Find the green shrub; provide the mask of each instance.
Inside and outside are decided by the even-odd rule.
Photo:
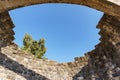
[[[43,38],[38,41],[32,39],[31,35],[27,34],[26,33],[23,39],[23,47],[21,49],[29,53],[33,53],[31,54],[35,55],[35,57],[42,59],[46,57],[44,56],[46,51],[45,42],[44,38]]]

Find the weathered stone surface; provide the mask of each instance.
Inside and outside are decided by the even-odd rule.
[[[16,9],[17,8],[26,6],[35,4],[50,3],[63,3],[78,4],[88,6],[92,8],[94,8],[106,13],[109,14],[116,16],[119,16],[120,18],[120,10],[118,5],[120,5],[119,3],[120,1],[116,0],[0,0],[0,6],[1,4],[0,9],[0,11],[9,10]],[[112,2],[114,3],[111,3]]]
[[[0,0],[0,50],[3,46],[4,47],[6,48],[3,48],[0,54],[0,79],[7,80],[50,80],[48,79],[55,80],[105,80],[120,80],[120,0]],[[97,45],[95,46],[96,48],[90,52],[87,53],[85,57],[75,58],[75,62],[63,63],[58,63],[53,61],[45,60],[41,60],[35,59],[31,56],[25,54],[21,55],[23,52],[12,46],[10,48],[9,45],[13,43],[12,42],[14,39],[14,33],[12,29],[14,28],[14,25],[8,13],[9,10],[11,10],[22,7],[37,4],[41,4],[44,3],[62,3],[77,4],[87,6],[96,9],[105,13],[104,15],[97,26],[100,30],[99,34],[101,35],[100,41],[102,41]]]
[[[14,39],[14,31],[12,30],[14,27],[14,25],[9,15],[8,11],[6,11],[1,13],[0,14],[0,47],[3,47],[7,45],[11,44]]]
[[[89,58],[88,67],[86,68],[85,69],[87,73],[82,74],[83,72],[84,71],[80,71],[76,76],[77,77],[81,76],[81,74],[83,75],[85,79],[90,80],[88,79],[93,80],[119,80],[120,78],[120,69],[119,71],[120,65],[120,43],[119,45],[120,41],[120,19],[117,19],[116,17],[108,15],[105,14],[99,23],[97,27],[97,28],[101,28],[99,29],[101,30],[99,34],[101,35],[101,40],[100,38],[101,43],[99,43],[96,47],[96,49],[90,52],[89,53]],[[115,75],[116,73],[116,77]]]
[[[34,56],[17,49],[16,50],[14,46],[8,46],[4,48],[2,48],[0,55],[1,55],[0,58],[0,71],[1,71],[0,75],[0,79],[9,80],[18,80],[16,79],[25,80],[50,80],[48,79],[53,80],[72,80],[75,73],[76,75],[80,70],[81,68],[88,64],[87,63],[87,62],[82,61],[81,63],[81,61],[77,61],[77,60],[73,62],[65,63],[58,63],[54,61],[38,59],[34,58]],[[84,56],[83,59],[85,59]],[[87,60],[87,55],[86,58]]]

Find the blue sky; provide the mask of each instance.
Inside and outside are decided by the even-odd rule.
[[[41,5],[37,5],[26,7],[21,8],[13,10],[9,12],[16,27],[14,28],[15,34],[15,43],[16,43],[21,47],[23,43],[22,42],[23,38],[25,33],[28,33],[33,36],[33,39],[38,40],[41,38],[45,38],[46,42],[46,44],[45,44],[47,48],[46,57],[51,60],[54,60],[60,62],[66,62],[73,61],[75,56],[76,57],[83,56],[84,54],[85,53],[94,49],[94,46],[99,43],[99,40],[100,36],[98,35],[99,29],[96,29],[96,26],[101,18],[103,14],[102,12],[89,8],[84,6],[67,4],[39,4]]]

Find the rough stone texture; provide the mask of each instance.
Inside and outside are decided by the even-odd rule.
[[[14,27],[13,23],[8,13],[8,11],[14,9],[22,7],[36,4],[49,3],[62,3],[77,4],[87,6],[101,11],[105,13],[104,15],[97,26],[100,30],[99,34],[101,35],[100,41],[101,41],[98,45],[94,46],[97,47],[92,51],[87,54],[88,57],[89,55],[88,64],[87,63],[83,58],[78,58],[74,59],[76,60],[75,62],[65,63],[57,63],[53,61],[46,60],[44,61],[31,58],[27,57],[27,55],[22,56],[18,55],[22,51],[15,49],[11,49],[11,47],[7,47],[5,48],[1,51],[0,62],[1,67],[0,71],[1,71],[0,75],[1,79],[3,78],[6,80],[20,80],[25,80],[23,79],[30,80],[50,80],[48,79],[55,80],[104,80],[120,80],[120,0],[0,0],[0,47],[4,47],[10,45],[14,39],[13,35],[14,35],[13,29]]]
[[[0,15],[0,47],[3,47],[7,45],[11,44],[14,39],[14,31],[13,30],[14,26],[12,21],[9,15],[8,11],[4,11],[6,12],[2,12]]]
[[[0,55],[1,55],[0,58],[0,79],[9,80],[20,80],[18,79],[23,80],[72,80],[75,73],[76,75],[84,66],[88,64],[88,57],[86,54],[86,57],[82,57],[78,58],[80,57],[75,58],[75,61],[74,62],[62,63],[58,63],[54,61],[38,59],[34,58],[33,55],[31,55],[20,50],[14,48],[16,47],[13,46],[8,46],[4,48],[2,48]]]
[[[93,80],[120,80],[120,19],[118,19],[112,16],[108,15],[105,14],[99,23],[97,27],[98,29],[99,27],[101,31],[99,33],[101,36],[100,41],[102,42],[100,43],[96,46],[96,49],[88,53],[90,57],[89,60],[88,65],[83,68],[83,71],[80,71],[79,74],[76,75],[76,77],[84,76],[85,79],[90,80],[88,79]],[[86,70],[84,74],[82,76],[81,73],[85,70]]]

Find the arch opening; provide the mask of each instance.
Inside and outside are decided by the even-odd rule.
[[[119,52],[120,44],[119,46],[120,41],[119,36],[120,38],[119,32],[120,28],[119,30],[120,14],[119,15],[120,10],[119,1],[105,0],[107,1],[97,0],[88,0],[90,1],[82,0],[44,0],[31,0],[27,1],[23,0],[13,0],[15,1],[9,0],[3,0],[5,1],[0,1],[1,6],[0,9],[0,16],[3,16],[0,18],[1,22],[1,25],[6,27],[3,27],[5,28],[1,27],[0,35],[1,34],[0,48],[2,48],[11,44],[14,39],[13,34],[14,36],[13,27],[14,26],[10,17],[8,13],[9,10],[11,10],[22,7],[37,4],[48,3],[52,2],[59,3],[68,3],[84,5],[101,11],[105,13],[98,25],[97,28],[101,29],[100,30],[99,34],[101,35],[100,41],[101,41],[95,48],[95,49],[88,53],[89,58],[89,62],[87,58],[86,61],[86,67],[84,61],[80,61],[85,59],[85,57],[81,57],[73,62],[67,63],[67,64],[71,69],[69,73],[71,77],[71,73],[73,74],[75,78],[75,80],[79,78],[86,79],[86,80],[93,79],[103,79],[107,80],[112,79],[119,79],[120,75],[119,76],[120,60]],[[83,62],[83,66],[81,71],[79,67],[79,70],[76,70],[74,67],[73,63],[78,66],[80,67],[79,63],[80,63]],[[68,68],[64,68],[66,69],[62,71],[64,72]],[[68,76],[65,78],[62,79],[64,80],[64,79],[68,78]],[[74,70],[76,73],[72,73]],[[105,73],[109,73],[110,71],[110,75]],[[53,80],[53,77],[49,78]],[[55,80],[59,78],[57,76]],[[60,62],[60,65],[58,64],[59,67],[61,64]],[[80,72],[78,72],[75,71],[78,71],[79,71],[80,70]],[[70,65],[72,64],[73,66]],[[11,66],[10,69],[11,71]],[[60,72],[61,74],[61,69]],[[117,5],[116,3],[117,1]],[[65,63],[61,63],[63,64]],[[62,65],[64,66],[66,65]],[[70,80],[72,80],[71,78]],[[57,68],[58,70],[58,67]],[[63,74],[62,75],[63,77]],[[117,74],[119,75],[116,75]]]
[[[43,4],[41,5],[31,6],[18,9],[14,10],[9,12],[14,22],[16,27],[15,30],[16,36],[15,34],[16,39],[15,42],[20,46],[22,46],[22,39],[26,31],[27,32],[31,34],[32,34],[33,38],[38,40],[38,39],[42,37],[46,39],[46,47],[47,47],[49,51],[47,51],[46,56],[50,59],[60,62],[66,62],[73,61],[74,57],[81,56],[85,53],[89,51],[94,49],[94,46],[98,44],[100,36],[98,34],[99,30],[96,29],[96,27],[99,21],[103,14],[102,12],[99,12],[93,9],[92,9],[78,5],[68,4]],[[69,48],[67,47],[72,46]],[[64,52],[61,51],[65,50],[64,51]],[[35,14],[35,18],[34,16]]]

